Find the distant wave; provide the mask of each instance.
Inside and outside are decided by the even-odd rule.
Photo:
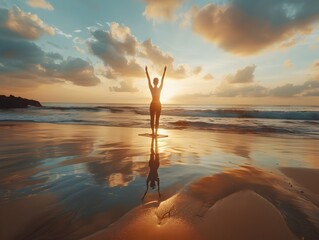
[[[42,109],[49,110],[69,111],[91,111],[95,112],[98,111],[107,110],[114,113],[120,112],[124,112],[126,110],[130,109],[130,107],[120,107],[102,106],[89,107],[73,106],[68,107],[52,106],[47,106],[43,108]],[[39,107],[38,110],[41,110]]]
[[[191,110],[179,108],[175,109],[165,109],[162,111],[162,115],[172,116],[195,117],[200,117],[223,118],[252,118],[271,119],[275,119],[298,120],[319,120],[319,111],[265,111],[253,110],[231,109],[227,109],[205,110]],[[134,111],[136,114],[145,115],[149,114],[148,110],[140,109],[142,110],[136,109]]]
[[[169,128],[182,129],[188,129],[209,130],[221,132],[229,132],[252,133],[280,133],[297,134],[295,133],[302,134],[297,129],[272,126],[256,126],[237,124],[221,124],[211,123],[199,121],[187,121],[183,120],[181,121],[170,122],[168,123],[172,126]]]
[[[315,111],[269,111],[247,110],[237,110],[239,109],[234,110],[228,109],[206,110],[186,110],[176,109],[178,110],[172,109],[173,110],[164,110],[162,114],[164,115],[177,116],[201,117],[224,118],[251,118],[274,119],[298,120],[319,120],[319,112]]]
[[[280,119],[303,120],[319,120],[319,112],[310,112],[304,111],[306,112],[288,111],[268,111],[246,110],[231,110],[227,109],[209,110],[196,110],[174,109],[162,110],[162,115],[173,116],[196,117],[201,117],[224,118],[252,118],[275,119]],[[147,111],[143,111],[135,110],[135,112],[143,115],[147,115],[150,113]]]
[[[204,109],[200,110],[196,109],[174,108],[168,108],[162,110],[162,115],[171,116],[193,117],[226,118],[249,118],[272,119],[295,120],[304,120],[315,121],[319,120],[319,111],[263,111],[257,110],[235,109],[215,109],[217,110]],[[49,106],[42,109],[47,110],[70,111],[87,111],[92,112],[105,111],[113,113],[120,113],[127,112],[134,113],[140,115],[149,115],[149,108],[144,106],[142,107],[118,106],[120,107],[112,106],[95,106],[91,107],[71,106],[70,107],[66,106],[61,107],[59,106]]]

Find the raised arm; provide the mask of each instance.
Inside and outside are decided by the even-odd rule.
[[[145,70],[148,81],[149,88],[151,89],[152,88],[151,81],[149,75],[147,66],[145,66]]]
[[[165,66],[164,71],[162,76],[161,83],[159,88],[162,89],[164,81],[165,74],[166,72],[167,66]]]

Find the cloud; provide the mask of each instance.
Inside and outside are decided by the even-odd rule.
[[[135,56],[136,52],[137,42],[136,38],[132,35],[127,27],[121,27],[116,23],[112,23],[110,31],[98,30],[92,32],[93,39],[88,41],[89,50],[103,61],[105,66],[107,67],[114,77],[118,76],[125,77],[142,77],[144,74],[143,68],[136,62]]]
[[[247,84],[239,86],[236,86],[229,84],[222,83],[216,90],[214,93],[214,96],[221,97],[290,97],[313,96],[318,96],[319,90],[319,81],[315,80],[309,80],[304,83],[297,85],[291,84],[291,83],[280,86],[273,88],[267,88],[259,85],[255,83],[251,84]]]
[[[114,40],[117,40],[117,47],[122,48],[123,51],[130,55],[135,55],[136,53],[136,48],[138,43],[136,37],[131,34],[130,28],[126,26],[122,26],[117,23],[113,22],[110,26],[111,30],[110,32],[111,36]]]
[[[72,41],[74,42],[72,43],[79,44],[84,44],[86,41],[83,39],[78,37],[74,37]]]
[[[312,64],[311,69],[311,74],[313,78],[314,79],[319,80],[319,61],[316,61]]]
[[[86,53],[85,52],[85,50],[77,46],[73,46],[76,51],[82,54]]]
[[[68,34],[59,29],[59,28],[56,27],[54,28],[56,33],[59,35],[63,36],[67,38],[72,38],[72,35],[70,34]]]
[[[215,89],[214,96],[219,97],[289,97],[312,96],[316,96],[319,90],[319,80],[309,80],[301,84],[294,84],[290,83],[279,86],[272,88],[268,88],[260,85],[255,82],[254,77],[254,71],[256,67],[255,65],[251,65],[246,67],[242,69],[237,70],[236,74],[226,76],[219,86]],[[312,66],[313,69],[319,73],[319,62],[315,62]]]
[[[255,83],[251,83],[242,85],[236,85],[227,83],[227,81],[222,82],[213,92],[205,94],[201,93],[188,94],[178,95],[174,97],[174,101],[183,101],[191,99],[194,101],[198,99],[213,97],[233,98],[234,97],[279,97],[283,98],[294,97],[314,97],[319,96],[319,81],[315,80],[310,80],[298,85],[290,84],[286,84],[278,87],[272,88],[267,88],[259,85]]]
[[[189,67],[185,64],[180,64],[175,68],[175,70],[173,66],[168,69],[167,72],[167,73],[170,77],[171,78],[180,79],[184,79],[191,75]]]
[[[166,64],[170,68],[172,67],[174,60],[174,58],[170,55],[160,50],[160,48],[152,43],[151,39],[149,39],[142,42],[141,47],[141,56],[147,58],[153,63],[156,65],[161,66],[165,66]]]
[[[87,30],[91,32],[94,31],[98,30],[99,29],[95,26],[90,26],[85,28],[87,29]]]
[[[121,81],[120,83],[120,87],[109,87],[110,91],[115,92],[129,92],[133,93],[134,92],[138,92],[139,90],[137,88],[133,87],[132,82],[130,81]]]
[[[250,65],[252,66],[248,66],[242,69],[237,70],[237,72],[233,75],[229,75],[227,78],[228,82],[231,83],[246,83],[253,82],[254,80],[254,73],[256,66],[254,65]]]
[[[211,80],[215,78],[211,75],[211,74],[207,74],[202,78],[205,80]]]
[[[312,67],[314,70],[319,72],[319,61],[315,61],[312,66]]]
[[[305,37],[302,35],[299,34],[295,36],[290,39],[285,40],[279,44],[279,48],[283,49],[288,48],[294,46],[303,41],[304,41]]]
[[[260,97],[267,96],[268,89],[262,86],[255,84],[251,84],[242,86],[236,86],[232,84],[227,84],[223,83],[215,90],[214,95],[214,96],[221,97]]]
[[[47,76],[50,77],[58,78],[60,80],[68,81],[73,83],[74,85],[83,86],[94,86],[100,83],[100,80],[94,74],[94,69],[92,65],[86,61],[80,58],[77,58],[69,57],[65,60],[59,63],[52,66],[47,66],[46,71],[48,72]]]
[[[0,34],[3,38],[4,36],[13,37],[18,37],[31,40],[35,40],[41,37],[45,33],[50,35],[54,35],[55,31],[53,27],[49,26],[42,21],[37,15],[29,13],[24,12],[14,5],[10,10],[6,9],[0,9]]]
[[[95,76],[93,66],[84,59],[68,57],[65,61],[59,53],[47,53],[29,39],[36,39],[41,36],[41,33],[34,31],[31,38],[29,35],[16,34],[16,30],[26,26],[28,24],[27,20],[23,22],[19,21],[15,21],[15,25],[13,29],[11,25],[6,24],[10,18],[10,14],[5,15],[1,15],[0,24],[0,54],[0,71],[1,87],[34,87],[41,84],[70,82],[75,85],[84,86],[92,86],[97,84],[101,81]],[[33,25],[34,26],[36,22],[44,24],[36,15],[28,14],[14,8],[23,19],[31,16]],[[10,13],[11,10],[6,11],[0,10],[0,11]]]
[[[288,59],[284,61],[283,66],[284,68],[289,69],[293,67],[293,64],[291,60],[289,59]]]
[[[172,78],[179,79],[183,79],[188,77],[191,75],[189,67],[185,64],[179,64],[176,68],[174,65],[175,59],[171,55],[167,53],[162,51],[158,46],[154,45],[150,39],[147,40],[141,43],[140,48],[140,56],[150,61],[152,65],[152,66],[156,71],[157,73],[161,74],[163,70],[163,66],[167,66],[167,75],[169,75],[171,79]],[[195,67],[193,71],[199,71],[198,67]]]
[[[312,94],[316,93],[317,94],[319,90],[319,81],[315,80],[309,80],[304,83],[299,85],[295,85],[290,83],[285,85],[274,88],[270,90],[270,95],[279,97],[283,97],[302,96],[317,96]]]
[[[148,20],[161,21],[172,21],[176,19],[175,13],[178,8],[182,5],[185,0],[160,0],[162,1],[156,0],[144,0],[146,6],[144,11],[143,14]]]
[[[38,8],[45,9],[52,11],[54,9],[52,5],[48,2],[45,0],[28,0],[27,3],[30,6],[34,8]]]
[[[316,0],[291,1],[281,0],[257,0],[253,1],[247,0],[233,0],[224,5],[208,4],[194,13],[192,20],[192,27],[193,31],[207,40],[216,44],[225,50],[240,55],[249,55],[257,53],[262,50],[269,47],[286,41],[286,47],[295,44],[295,40],[288,40],[298,36],[306,35],[312,32],[312,24],[318,21],[319,17],[319,2]]]
[[[161,74],[165,65],[168,67],[167,74],[170,78],[177,79],[182,79],[191,75],[191,70],[187,65],[183,64],[175,65],[175,59],[169,54],[161,50],[158,46],[154,45],[150,39],[140,42],[137,39],[131,32],[130,28],[118,24],[118,23],[113,22],[109,24],[110,29],[107,31],[98,29],[91,32],[92,36],[87,42],[88,47],[90,52],[102,60],[104,64],[105,68],[104,76],[111,79],[122,78],[144,78],[145,76],[144,67],[142,67],[141,62],[145,62],[151,65],[153,69],[155,69],[156,73]]]
[[[202,69],[202,67],[200,66],[198,66],[193,69],[193,73],[196,75],[200,73],[201,73]]]
[[[237,70],[236,74],[226,76],[220,84],[213,90],[215,91],[205,94],[201,93],[187,94],[179,95],[173,98],[176,101],[183,101],[186,99],[191,99],[196,100],[208,97],[221,97],[225,98],[238,97],[255,97],[259,98],[264,97],[278,97],[282,98],[297,97],[315,97],[319,96],[319,61],[317,61],[312,64],[312,68],[313,74],[311,79],[299,84],[294,84],[290,83],[271,88],[262,86],[255,81],[253,73],[256,67],[255,65],[248,66],[242,69]]]
[[[294,84],[290,83],[276,87],[272,88],[267,88],[263,86],[257,84],[254,80],[252,75],[253,71],[245,71],[248,72],[248,76],[252,76],[249,81],[242,81],[240,80],[235,82],[229,81],[229,77],[226,77],[222,82],[216,89],[213,96],[222,97],[289,97],[312,96],[317,96],[319,89],[319,80],[309,80],[301,84]],[[241,75],[239,72],[241,73],[249,67],[245,68],[237,71],[236,75],[234,77]],[[233,84],[238,82],[242,84]],[[242,80],[246,80],[245,76]],[[319,63],[318,68],[319,70]],[[234,78],[231,79],[234,80]]]
[[[308,97],[319,97],[319,88],[311,90],[310,90],[307,92],[303,94],[303,96]]]
[[[109,58],[114,60],[118,58],[116,62],[120,62],[121,55],[127,54],[130,55],[134,55],[136,51],[137,42],[136,37],[132,36],[128,28],[119,26],[117,23],[112,23],[110,31],[106,31],[97,29],[91,32],[94,39],[88,42],[89,47],[90,46],[93,53],[100,57],[108,64]],[[110,61],[112,65],[114,61]],[[106,55],[112,55],[110,56],[104,56]]]
[[[73,58],[69,57],[64,61],[61,55],[54,53],[46,53],[39,47],[35,44],[29,41],[12,39],[6,39],[0,38],[0,62],[3,64],[0,67],[1,86],[21,86],[25,87],[29,86],[31,87],[48,83],[55,83],[70,82],[75,85],[84,86],[90,86],[97,85],[100,81],[94,74],[93,66],[84,60],[79,58]]]
[[[185,28],[191,25],[192,21],[194,16],[198,13],[199,9],[197,6],[192,6],[191,8],[182,14],[181,19],[180,26],[181,28]]]

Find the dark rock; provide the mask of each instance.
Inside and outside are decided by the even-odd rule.
[[[29,106],[42,107],[41,103],[35,100],[31,100],[19,97],[14,97],[16,96],[11,95],[8,97],[4,95],[0,95],[0,108],[26,108]]]

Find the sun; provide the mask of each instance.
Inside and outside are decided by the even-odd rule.
[[[161,102],[164,103],[170,103],[170,101],[175,95],[176,97],[177,89],[176,85],[172,82],[164,82],[164,86],[161,93]]]
[[[165,91],[161,93],[161,102],[164,103],[169,103],[170,99],[175,95],[173,92],[165,92]]]

